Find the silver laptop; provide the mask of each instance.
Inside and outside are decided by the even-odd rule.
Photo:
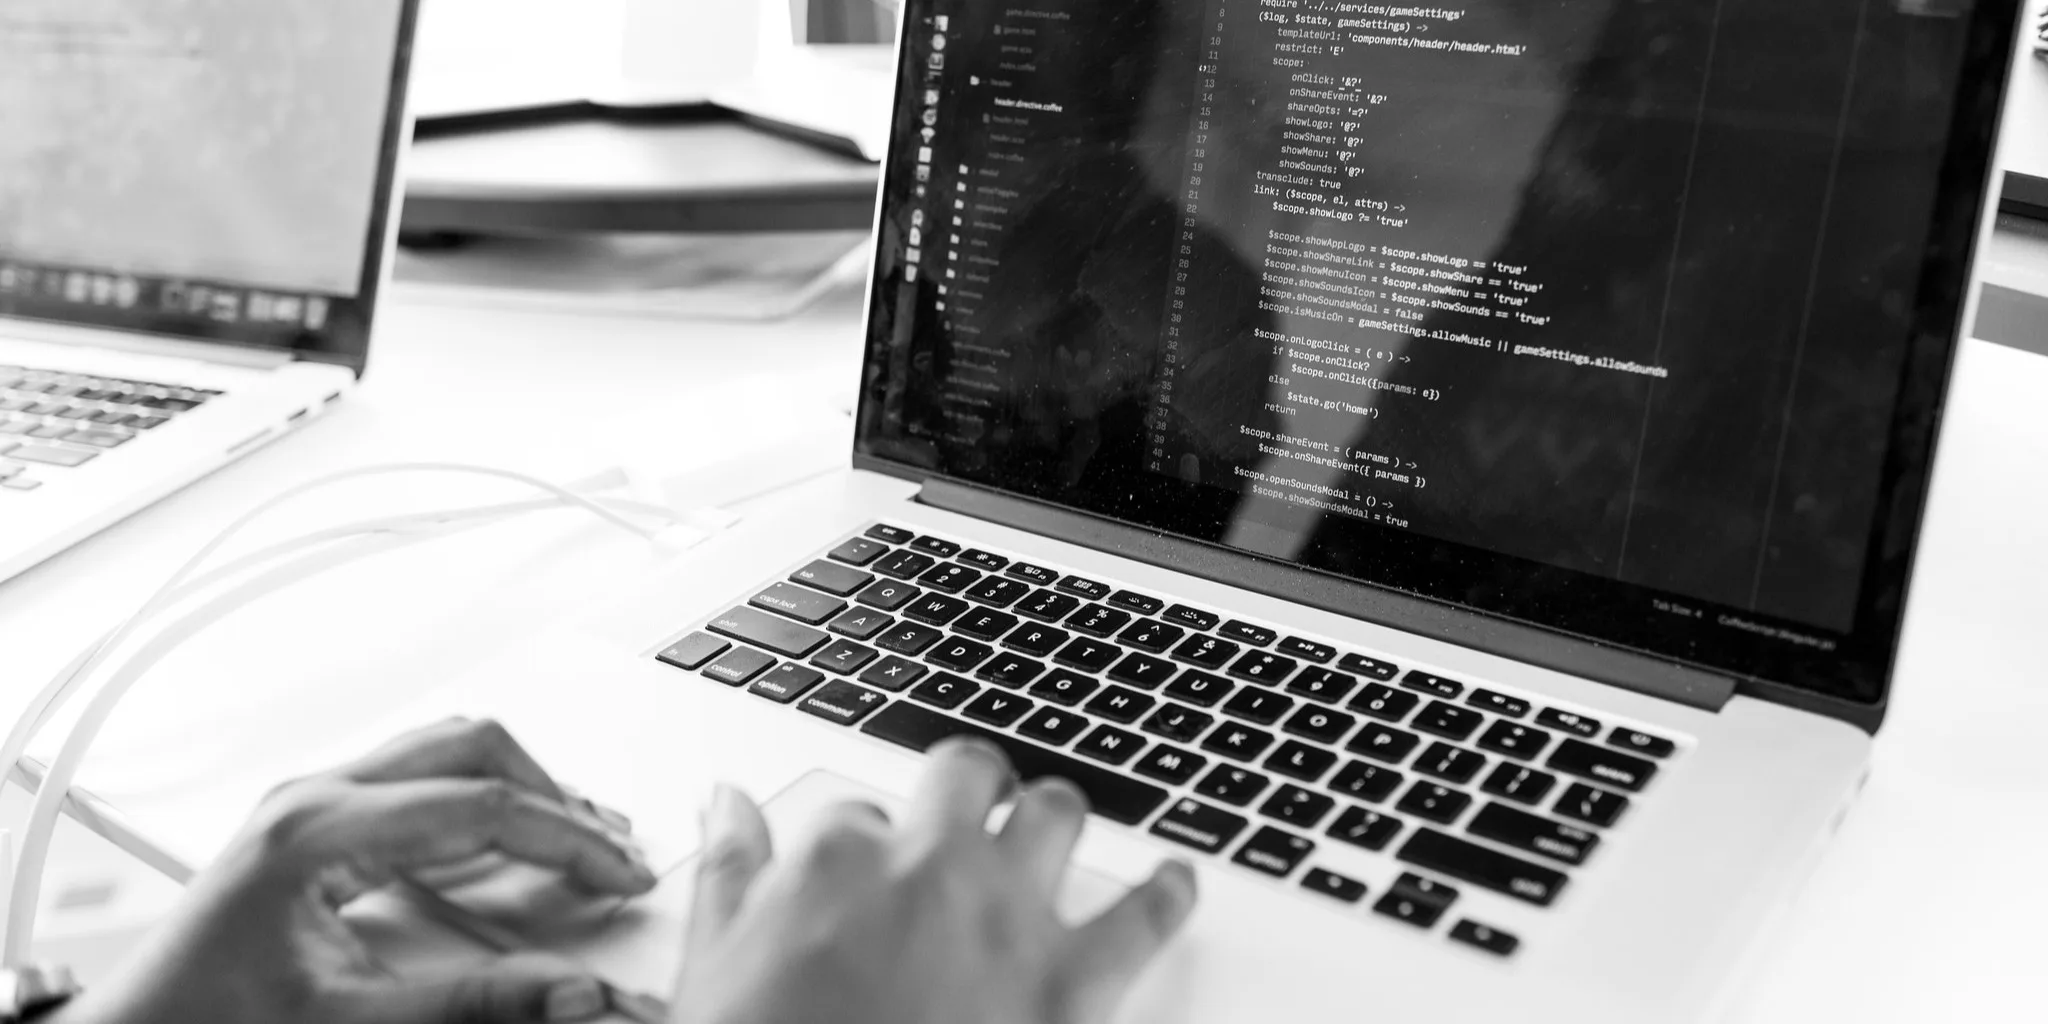
[[[654,832],[671,827],[715,778],[765,796],[832,777],[849,793],[904,794],[931,744],[966,733],[1001,744],[1025,776],[1066,775],[1090,793],[1096,813],[1075,877],[1132,881],[1169,853],[1197,862],[1204,898],[1191,926],[1124,1012],[1144,1021],[1686,1021],[1718,1012],[1856,796],[1884,716],[1941,407],[1988,207],[1994,133],[2018,4],[1808,3],[1722,10],[1711,5],[1483,2],[1424,9],[1242,0],[988,5],[909,0],[882,203],[853,466],[758,510],[654,584],[481,674],[491,705],[567,776],[627,779],[623,807]]]
[[[0,580],[15,574],[311,419],[351,389],[364,366],[391,233],[415,0],[338,4],[282,4],[258,0],[192,5],[139,0],[83,5],[67,0],[11,0],[0,23]]]

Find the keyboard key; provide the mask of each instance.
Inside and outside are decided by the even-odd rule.
[[[1527,716],[1531,708],[1529,701],[1481,688],[1474,690],[1467,698],[1466,704],[1509,718],[1519,719]]]
[[[934,537],[926,536],[920,536],[910,542],[910,547],[919,551],[941,558],[951,558],[961,550],[960,545]]]
[[[1134,652],[1128,654],[1106,673],[1109,679],[1141,689],[1155,689],[1173,677],[1178,670],[1172,663],[1144,654]]]
[[[1032,564],[1021,562],[1011,563],[1006,571],[1011,575],[1040,586],[1052,586],[1058,581],[1058,572]]]
[[[1431,745],[1416,761],[1413,767],[1420,772],[1456,783],[1468,782],[1488,763],[1485,757],[1471,751],[1438,742]]]
[[[917,656],[944,637],[940,630],[908,622],[898,622],[874,640],[875,644],[884,649],[908,656]]]
[[[1001,641],[1005,646],[1034,657],[1043,658],[1049,657],[1072,637],[1069,633],[1051,626],[1035,623],[1027,623],[1020,626]]]
[[[1343,842],[1373,851],[1380,851],[1403,830],[1404,824],[1400,819],[1353,805],[1346,808],[1325,834]]]
[[[856,538],[847,541],[827,554],[829,558],[856,566],[866,566],[889,550],[887,546],[865,538]]]
[[[1550,728],[1570,732],[1583,737],[1591,737],[1597,735],[1601,728],[1601,721],[1577,713],[1546,708],[1537,713],[1536,724]]]
[[[1112,644],[1086,637],[1078,637],[1055,654],[1055,660],[1063,664],[1091,672],[1100,672],[1116,661],[1123,652]]]
[[[1420,702],[1420,698],[1413,694],[1392,689],[1382,684],[1374,683],[1367,685],[1347,707],[1351,710],[1390,722],[1402,721]]]
[[[1097,637],[1109,637],[1133,619],[1129,613],[1090,603],[1066,619],[1065,625],[1071,629]]]
[[[1448,935],[1453,940],[1501,956],[1511,955],[1519,945],[1519,939],[1514,935],[1500,931],[1490,926],[1479,924],[1469,919],[1463,919],[1453,926]]]
[[[892,655],[884,658],[861,673],[857,679],[863,683],[891,692],[901,692],[927,674],[929,670],[924,666],[904,658]]]
[[[1082,755],[1114,765],[1121,765],[1137,754],[1145,745],[1146,741],[1134,734],[1108,725],[1098,727],[1078,744],[1074,750]]]
[[[1260,808],[1261,814],[1303,829],[1312,829],[1335,808],[1336,801],[1332,798],[1291,784],[1283,784]]]
[[[960,637],[950,637],[928,650],[925,656],[926,660],[940,667],[958,672],[968,672],[990,658],[994,653],[993,648],[984,643]]]
[[[1477,742],[1482,748],[1498,753],[1526,760],[1533,758],[1542,752],[1552,738],[1550,734],[1541,730],[1503,720],[1494,722]]]
[[[1369,723],[1346,746],[1347,750],[1391,764],[1399,764],[1420,744],[1420,738],[1414,734],[1377,723]]]
[[[997,727],[1007,727],[1020,719],[1034,708],[1034,703],[1027,699],[997,690],[986,690],[967,703],[961,712],[968,718]]]
[[[1012,653],[1005,652],[997,654],[976,672],[977,677],[1008,689],[1021,689],[1046,671],[1046,667],[1043,663]]]
[[[1193,635],[1174,648],[1171,657],[1206,669],[1219,670],[1243,649],[1237,644],[1206,635]]]
[[[1165,802],[1165,791],[1154,784],[1117,774],[1037,745],[899,701],[874,716],[859,730],[922,753],[940,740],[957,735],[976,735],[1010,754],[1010,765],[1026,783],[1047,776],[1060,776],[1081,787],[1091,810],[1121,825],[1136,825]]]
[[[1404,843],[1395,856],[1400,860],[1540,906],[1549,906],[1568,881],[1564,874],[1429,828],[1420,828]]]
[[[1271,734],[1233,722],[1227,722],[1209,735],[1202,745],[1203,749],[1242,761],[1249,761],[1257,757],[1273,744],[1274,738]]]
[[[875,578],[872,574],[826,560],[819,560],[792,573],[791,581],[805,584],[839,597],[850,596],[872,582]]]
[[[1234,806],[1245,806],[1269,785],[1268,777],[1255,772],[1225,764],[1219,764],[1195,786],[1195,791],[1200,794]]]
[[[1186,634],[1186,630],[1151,619],[1138,619],[1118,635],[1119,642],[1154,654],[1163,652]]]
[[[1250,651],[1229,666],[1228,673],[1238,678],[1265,685],[1276,685],[1285,680],[1299,664],[1295,660],[1263,651]]]
[[[775,659],[759,651],[744,647],[733,649],[703,669],[702,674],[731,686],[742,686],[777,663]]]
[[[1223,637],[1256,647],[1262,647],[1272,644],[1278,638],[1278,634],[1272,630],[1234,619],[1224,623],[1217,631]]]
[[[938,564],[918,577],[918,582],[933,589],[949,593],[956,593],[976,582],[983,576],[980,572],[951,562]]]
[[[784,662],[756,679],[747,692],[783,704],[791,703],[825,679],[823,674],[813,669],[791,662]]]
[[[872,648],[847,640],[840,640],[831,644],[811,659],[811,665],[844,675],[857,672],[880,655]]]
[[[1037,710],[1017,728],[1020,735],[1054,746],[1063,746],[1081,734],[1087,727],[1089,723],[1085,717],[1072,711],[1050,707],[1045,707]]]
[[[1165,603],[1160,599],[1129,590],[1119,590],[1107,598],[1110,605],[1147,616],[1156,615],[1164,609]]]
[[[900,581],[882,580],[862,590],[856,598],[859,603],[891,612],[895,611],[919,596],[921,591],[914,586]]]
[[[1176,742],[1190,742],[1201,735],[1215,720],[1213,716],[1178,704],[1168,703],[1163,705],[1148,718],[1141,727],[1145,731]]]
[[[1472,835],[1572,865],[1582,864],[1599,842],[1599,836],[1580,828],[1557,822],[1496,802],[1488,802],[1466,827]]]
[[[1328,784],[1329,788],[1340,794],[1369,802],[1378,803],[1390,796],[1405,780],[1401,772],[1352,759]]]
[[[821,625],[847,608],[846,602],[830,595],[786,582],[778,582],[753,597],[749,603],[756,607],[780,613],[810,625]]]
[[[1447,699],[1456,699],[1464,690],[1464,684],[1458,681],[1417,670],[1411,670],[1402,678],[1402,685],[1407,688],[1432,694]]]
[[[1316,664],[1326,663],[1336,656],[1336,649],[1328,645],[1298,637],[1290,636],[1281,640],[1276,648],[1278,653]]]
[[[975,584],[965,592],[965,596],[975,601],[995,607],[1006,607],[1030,593],[1031,587],[1015,580],[990,576]]]
[[[1154,698],[1120,686],[1110,686],[1088,701],[1084,709],[1092,714],[1121,723],[1128,724],[1136,721],[1157,702]]]
[[[1566,739],[1546,762],[1547,767],[1631,791],[1640,791],[1657,771],[1657,764],[1617,751],[1600,748],[1576,739]]]
[[[1459,896],[1455,888],[1412,874],[1404,873],[1374,906],[1375,912],[1424,928],[1430,928]]]
[[[1367,887],[1364,883],[1322,868],[1311,868],[1303,877],[1301,884],[1303,888],[1334,898],[1346,903],[1356,903],[1366,895]]]
[[[1178,786],[1188,781],[1208,763],[1207,758],[1164,743],[1154,745],[1134,766],[1134,770],[1139,774]]]
[[[1299,674],[1286,686],[1287,692],[1324,703],[1333,704],[1345,698],[1357,687],[1359,681],[1355,676],[1319,667],[1309,667]]]
[[[1456,820],[1473,800],[1468,794],[1426,781],[1418,781],[1403,796],[1396,806],[1398,810],[1433,821],[1446,824]]]
[[[1212,707],[1226,696],[1235,688],[1235,684],[1221,678],[1196,669],[1187,669],[1164,690],[1166,696],[1203,707]]]
[[[905,550],[899,550],[872,564],[870,568],[877,573],[901,580],[907,580],[915,577],[936,564],[936,560],[928,556]]]
[[[1263,826],[1239,850],[1232,858],[1233,862],[1275,877],[1288,877],[1315,849],[1315,842],[1269,826]]]
[[[1001,572],[1010,564],[1008,558],[977,549],[969,549],[960,553],[959,560],[987,572]]]
[[[1082,604],[1077,598],[1047,590],[1038,590],[1016,605],[1012,610],[1027,618],[1049,623],[1061,621]]]
[[[702,632],[695,632],[671,645],[657,656],[660,661],[685,670],[695,670],[732,646],[729,642]]]
[[[1462,740],[1471,735],[1485,719],[1479,712],[1438,701],[1431,701],[1411,724],[1415,728],[1455,740]]]
[[[1357,721],[1353,716],[1314,706],[1303,706],[1286,720],[1282,728],[1289,733],[1305,737],[1322,744],[1334,745],[1346,735]]]
[[[1337,667],[1344,671],[1384,681],[1392,680],[1398,672],[1398,667],[1392,663],[1355,653],[1347,653],[1340,658]]]
[[[1338,755],[1331,751],[1306,745],[1296,740],[1289,740],[1284,742],[1264,764],[1267,769],[1294,778],[1306,781],[1315,781],[1328,772],[1338,759]]]
[[[1030,687],[1028,692],[1033,696],[1065,706],[1074,706],[1096,690],[1101,684],[1090,678],[1063,668],[1054,668],[1050,674],[1040,679]]]
[[[1069,575],[1059,581],[1056,585],[1059,590],[1095,601],[1103,600],[1112,593],[1112,588],[1102,583],[1077,576]]]
[[[798,701],[797,708],[807,713],[843,726],[855,725],[888,703],[884,695],[843,680],[831,680]]]
[[[944,709],[950,710],[964,703],[980,690],[980,686],[950,673],[940,672],[920,684],[910,693],[912,699]]]
[[[96,452],[29,445],[25,445],[10,452],[10,457],[19,460],[67,468],[80,466],[98,457]],[[45,431],[53,428],[43,428],[31,432],[31,436],[39,437],[60,436],[71,431],[70,427],[57,427],[54,435]]]
[[[1278,721],[1295,704],[1292,699],[1272,692],[1248,687],[1239,690],[1221,706],[1225,713],[1262,725],[1270,725]]]
[[[1221,620],[1216,614],[1180,604],[1173,604],[1162,613],[1162,618],[1170,622],[1199,631],[1213,630]]]
[[[1617,727],[1607,736],[1607,742],[1611,745],[1648,757],[1665,758],[1671,755],[1675,749],[1675,742],[1623,727]]]
[[[1018,625],[1019,621],[1016,617],[991,609],[977,608],[957,620],[952,626],[952,630],[980,640],[994,641],[1002,637]]]
[[[1481,785],[1482,791],[1530,805],[1536,805],[1554,786],[1557,777],[1536,769],[1511,763],[1500,763]]]
[[[1629,804],[1628,798],[1579,783],[1573,783],[1560,797],[1553,810],[1560,815],[1603,827],[1611,826]]]
[[[833,620],[827,627],[830,631],[861,640],[868,640],[894,621],[890,616],[875,610],[860,608],[852,608]]]
[[[831,639],[824,632],[750,607],[740,607],[729,611],[711,621],[707,627],[710,631],[760,647],[786,657],[805,658]]]
[[[76,444],[82,444],[105,449],[116,448],[132,440],[134,435],[104,430],[83,429],[62,436],[62,440]]]
[[[971,606],[961,599],[937,593],[927,593],[902,608],[901,613],[904,617],[935,626],[944,626],[968,610]]]
[[[1248,824],[1245,818],[1207,805],[1195,800],[1185,798],[1178,801],[1149,830],[1151,834],[1174,841],[1205,853],[1216,853],[1228,845]]]

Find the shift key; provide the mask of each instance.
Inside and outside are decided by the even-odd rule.
[[[820,625],[846,609],[846,602],[836,597],[786,582],[778,582],[755,596],[750,603],[756,607],[778,612],[811,625]]]
[[[743,607],[733,609],[712,620],[707,627],[711,631],[758,646],[790,658],[806,657],[830,640],[826,633],[752,608]]]

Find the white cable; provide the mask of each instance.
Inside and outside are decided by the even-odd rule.
[[[181,587],[177,581],[250,520],[299,492],[288,492],[259,507],[218,536],[133,615],[86,650],[46,685],[16,720],[4,742],[0,742],[0,766],[17,764],[49,720],[59,713],[106,651],[111,651],[128,630],[161,609],[247,567],[316,542],[379,529],[403,529],[417,523],[486,516],[495,511],[517,512],[559,505],[564,500],[587,505],[591,503],[537,480],[528,482],[559,493],[553,500],[394,516],[335,528],[285,542],[245,557]],[[616,486],[625,478],[617,470],[570,484],[575,489]],[[675,512],[646,503],[604,499],[624,509],[679,519]],[[344,478],[337,475],[300,487],[301,492]],[[602,516],[602,509],[591,507]]]
[[[58,712],[95,668],[151,616],[203,586],[186,587],[186,580],[205,560],[261,515],[300,495],[350,479],[396,473],[437,472],[490,476],[527,484],[554,495],[556,501],[525,504],[540,508],[567,502],[658,544],[658,535],[635,524],[596,501],[552,483],[512,471],[455,464],[419,463],[369,467],[334,474],[290,489],[247,512],[200,549],[128,619],[69,665],[35,700],[0,747],[0,765],[17,763],[44,723]],[[4,962],[17,965],[27,957],[41,875],[58,814],[83,757],[108,714],[140,672],[176,642],[132,668],[128,666],[95,697],[38,790],[12,884],[4,936]],[[209,584],[247,566],[308,546],[376,530],[371,536],[395,543],[404,530],[440,525],[470,517],[483,518],[511,514],[509,506],[487,506],[446,513],[422,513],[328,530],[314,536],[285,542],[202,577],[196,584]],[[157,638],[187,634],[174,625]],[[666,510],[660,511],[671,519],[683,518]],[[143,649],[145,653],[159,648],[154,642]],[[202,619],[193,631],[212,619]]]

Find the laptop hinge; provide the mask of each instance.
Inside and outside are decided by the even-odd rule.
[[[256,369],[274,369],[292,362],[296,354],[287,350],[167,337],[158,335],[91,328],[75,325],[0,318],[0,337],[43,343],[116,350],[154,356]]]
[[[1466,609],[1173,536],[1045,503],[940,479],[926,479],[918,498],[921,503],[1304,605],[1717,713],[1737,691],[1734,678],[1582,638],[1471,612]]]

